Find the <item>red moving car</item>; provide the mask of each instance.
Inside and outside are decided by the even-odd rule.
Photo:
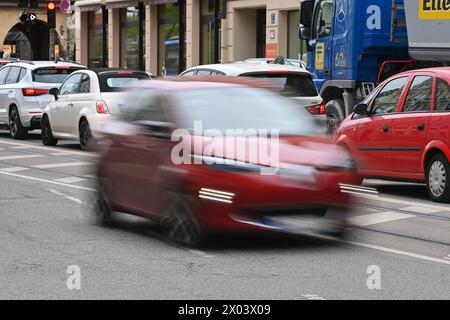
[[[360,104],[355,107],[354,113],[344,120],[336,134],[336,142],[349,150],[357,164],[359,173],[366,178],[379,178],[393,180],[401,180],[419,182],[426,182],[429,194],[432,200],[439,202],[450,202],[450,169],[449,165],[450,153],[450,68],[443,67],[410,71],[396,75],[383,82],[375,91]]]
[[[349,197],[340,191],[340,183],[352,183],[355,179],[355,170],[349,167],[342,149],[320,137],[314,137],[315,125],[308,115],[291,100],[280,96],[267,89],[251,87],[236,80],[216,80],[161,80],[145,81],[129,96],[133,103],[118,121],[112,122],[106,133],[107,147],[100,158],[98,166],[99,196],[97,203],[98,218],[104,222],[109,220],[113,211],[125,212],[156,220],[172,240],[189,245],[197,245],[206,233],[228,231],[268,231],[297,233],[310,232],[324,232],[328,234],[339,234],[345,226]],[[217,149],[211,154],[205,155],[208,144],[213,140],[224,146],[233,136],[220,137],[228,129],[259,130],[280,129],[280,140],[275,144],[279,150],[279,169],[275,174],[263,175],[261,169],[270,169],[265,162],[249,160],[250,144],[243,145],[244,155],[221,156]],[[180,141],[172,141],[174,129],[185,128],[187,133],[182,139],[192,139],[194,147],[190,147],[186,155],[187,163],[175,164],[173,152]],[[205,138],[192,131],[195,121],[201,121],[204,130],[213,129],[220,134],[211,138]],[[264,142],[265,137],[249,136],[248,141]],[[197,164],[188,163],[192,159],[197,159]]]

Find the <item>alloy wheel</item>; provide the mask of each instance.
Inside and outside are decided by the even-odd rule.
[[[199,228],[197,224],[194,220],[191,215],[191,211],[188,203],[179,197],[174,197],[170,203],[167,209],[167,219],[165,223],[165,227],[167,236],[173,241],[192,246],[197,244],[200,239],[200,235]]]
[[[19,117],[16,109],[14,109],[11,111],[10,122],[10,133],[12,137],[15,137],[17,135],[18,129],[18,125]]]
[[[441,161],[437,160],[438,161],[434,161],[430,167],[429,176],[429,186],[430,190],[433,195],[433,196],[438,197],[442,196],[446,187],[447,180],[445,168],[444,164]]]

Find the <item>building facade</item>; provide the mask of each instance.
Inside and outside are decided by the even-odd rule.
[[[47,24],[47,14],[46,1],[41,1],[38,9],[33,10],[29,9],[28,12],[34,12],[38,18],[33,24],[25,25],[19,21],[19,17],[24,9],[18,7],[19,1],[0,1],[0,59],[5,52],[14,57],[29,60],[49,60],[50,56],[50,30]],[[59,11],[59,1],[55,1],[57,5],[56,17],[55,42],[55,47],[53,51],[59,57],[69,60],[75,60],[75,16],[71,14],[65,14]]]
[[[279,55],[296,59],[300,58],[305,50],[298,36],[299,16],[299,0],[78,0],[75,4],[76,55],[77,61],[89,67],[120,67],[145,70],[155,75],[175,75],[187,68],[201,64],[232,62],[257,57],[275,57]]]

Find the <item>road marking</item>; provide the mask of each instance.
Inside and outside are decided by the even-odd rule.
[[[29,170],[29,168],[23,167],[7,167],[9,168],[4,168],[0,169],[1,171],[8,172],[17,172],[22,171]]]
[[[84,202],[76,197],[70,196],[57,190],[53,189],[46,189],[49,191],[57,195],[62,196],[67,199],[77,203],[79,204],[83,204]]]
[[[406,256],[423,260],[431,262],[434,262],[442,264],[450,265],[450,260],[446,260],[427,256],[400,250],[393,249],[380,246],[362,243],[349,241],[339,240],[335,240],[342,243],[343,243],[352,245],[371,249],[386,252],[404,256]]]
[[[400,213],[393,211],[385,211],[383,212],[356,216],[349,218],[349,224],[357,226],[368,226],[383,223],[417,217],[409,214]]]
[[[429,208],[422,206],[411,206],[407,207],[399,209],[399,210],[422,214],[431,214],[439,212],[440,210]]]
[[[53,147],[37,146],[35,145],[22,143],[5,141],[0,139],[0,143],[3,144],[19,146],[27,146],[28,148],[32,148],[42,150],[51,151],[55,152],[57,149],[57,147]],[[66,150],[63,151],[72,154],[81,155],[91,157],[98,157],[98,154],[95,154],[87,152],[86,152]]]
[[[32,167],[34,168],[42,169],[59,168],[76,166],[88,165],[93,163],[80,161],[81,162],[74,162],[56,163],[50,164],[36,165]]]
[[[20,146],[13,146],[9,148],[19,150],[25,149],[29,149],[31,147],[29,146],[22,146],[18,145]]]
[[[49,155],[56,156],[65,156],[72,155],[72,153],[65,151],[60,151],[62,152],[57,152],[49,153]]]
[[[193,254],[204,258],[210,258],[214,256],[208,254],[205,252],[200,250],[194,249],[182,248]]]
[[[440,211],[450,211],[450,206],[442,206],[411,201],[409,200],[403,200],[382,196],[377,196],[371,195],[352,192],[346,192],[352,194],[358,197],[368,199],[387,202],[395,204],[401,204],[410,207],[412,206],[423,207]]]
[[[77,177],[73,176],[75,177],[71,177],[56,179],[54,179],[54,181],[66,183],[73,183],[85,181],[87,180],[84,178]]]
[[[325,298],[318,296],[320,295],[314,294],[302,294],[303,297],[309,300],[326,300]]]
[[[450,261],[450,254],[445,257],[443,257],[443,259],[448,260]]]
[[[4,172],[0,170],[0,175],[6,175],[24,179],[28,180],[32,180],[34,181],[47,183],[57,185],[63,186],[75,189],[90,191],[96,192],[96,189],[92,188],[75,185],[68,184],[66,183],[58,182],[50,180],[32,177],[14,173],[8,172]]]
[[[87,175],[83,175],[82,177],[89,179],[95,179],[98,177],[95,175],[89,174]]]
[[[33,155],[24,155],[6,156],[0,157],[0,161],[3,160],[8,160],[23,159],[34,158],[38,158],[43,157],[43,155],[39,155],[35,154]]]

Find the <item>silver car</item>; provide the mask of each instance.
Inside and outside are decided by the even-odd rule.
[[[10,135],[15,139],[25,139],[29,130],[39,129],[41,125],[41,119],[44,108],[54,97],[47,92],[54,87],[58,87],[72,72],[82,69],[86,67],[74,63],[60,62],[50,62],[46,61],[32,62],[21,61],[7,64],[0,69],[0,128],[10,129]]]

